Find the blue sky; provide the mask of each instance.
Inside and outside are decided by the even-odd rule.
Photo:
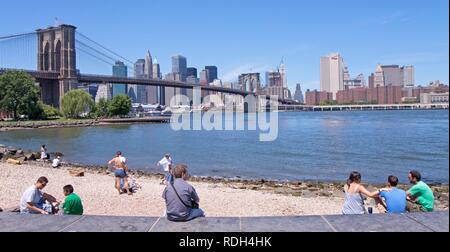
[[[134,60],[142,58],[148,49],[157,57],[165,74],[171,70],[170,57],[175,54],[182,54],[188,58],[188,65],[201,69],[206,65],[218,65],[219,76],[226,80],[234,80],[240,72],[258,71],[262,72],[276,67],[284,56],[287,69],[289,87],[293,89],[296,83],[302,83],[304,89],[319,89],[320,56],[340,51],[353,77],[362,72],[366,77],[375,70],[377,63],[385,64],[414,65],[416,69],[416,84],[425,84],[429,81],[438,79],[448,84],[449,76],[449,25],[448,0],[423,1],[419,0],[347,0],[343,1],[327,0],[304,1],[296,0],[240,0],[140,1],[134,0],[124,1],[78,0],[67,3],[55,0],[28,1],[20,0],[13,1],[1,0],[0,36],[30,31],[53,24],[56,16],[60,22],[76,25],[79,31],[128,58]],[[96,65],[81,64],[83,55],[80,59],[79,69],[83,72],[107,72],[111,69],[100,62]]]

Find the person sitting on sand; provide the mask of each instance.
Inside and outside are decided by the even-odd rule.
[[[124,182],[124,184],[123,188],[127,191],[128,195],[132,195],[131,191],[129,189],[127,172],[129,170],[126,164],[126,158],[122,156],[122,152],[118,151],[113,159],[108,162],[108,165],[113,164],[115,169],[114,171],[115,179],[116,183],[115,184],[119,194],[123,194],[122,193],[121,187],[120,184],[122,178]]]
[[[60,167],[61,163],[61,156],[59,153],[54,160],[53,158],[52,165],[53,166],[51,167],[56,168]]]
[[[173,162],[171,157],[170,154],[165,154],[165,156],[155,165],[160,166],[162,166],[164,171],[165,173],[166,171],[166,176],[161,183],[162,184],[166,184],[167,180],[168,182],[172,182],[173,180],[173,175],[172,166]]]
[[[74,193],[74,189],[72,185],[67,185],[63,187],[63,192],[66,197],[63,204],[64,214],[65,215],[82,215],[83,213],[83,206],[80,197],[76,194]]]
[[[49,214],[54,213],[53,209],[52,204],[56,205],[60,203],[55,197],[46,193],[42,192],[43,188],[47,185],[48,181],[47,177],[40,177],[34,185],[25,190],[21,198],[20,203],[20,212],[24,214]],[[46,201],[50,202],[50,204],[47,204]]]
[[[381,189],[376,192],[382,200],[378,202],[378,209],[383,213],[387,212],[388,213],[404,213],[406,210],[406,193],[404,190],[397,188],[398,183],[399,181],[397,177],[392,175],[388,177],[388,181],[387,188]]]
[[[203,210],[198,207],[200,200],[198,196],[194,187],[186,182],[189,177],[188,169],[186,165],[177,165],[174,169],[174,181],[168,184],[164,190],[162,196],[165,200],[166,206],[166,212],[168,220],[173,221],[188,221],[200,217],[205,217]]]
[[[378,192],[374,192],[372,193],[367,190],[361,183],[361,173],[353,171],[350,175],[346,185],[344,187],[345,197],[345,201],[343,207],[342,213],[345,215],[358,214],[365,214],[366,210],[364,204],[364,199],[363,195],[373,198],[378,198]]]
[[[434,208],[434,195],[432,190],[427,184],[422,181],[422,177],[419,171],[414,170],[409,172],[408,178],[413,186],[408,190],[407,195],[408,203],[408,208],[410,212],[414,208],[414,204],[418,204],[420,211],[427,212],[432,212]]]

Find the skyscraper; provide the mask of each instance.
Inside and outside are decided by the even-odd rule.
[[[392,86],[411,87],[415,85],[414,70],[414,66],[407,66],[399,67],[399,65],[377,65],[377,67],[374,76],[374,87],[381,86]]]
[[[283,88],[287,88],[288,86],[287,82],[286,69],[284,62],[284,60],[282,60],[279,67],[279,71],[278,71],[280,74],[282,85]]]
[[[194,76],[196,78],[198,77],[197,73],[197,69],[193,67],[189,67],[188,69],[187,67],[187,77]]]
[[[295,92],[294,97],[294,99],[301,103],[304,103],[304,96],[302,91],[301,86],[302,85],[298,84],[297,83]]]
[[[209,77],[208,70],[205,69],[201,71],[200,76],[200,84],[203,85],[208,85],[209,83]]]
[[[340,54],[336,53],[333,53],[327,56],[321,57],[320,74],[320,83],[321,91],[329,92],[333,93],[333,99],[336,99],[336,95],[339,90],[344,90],[344,72],[343,70],[344,62]]]
[[[156,79],[161,80],[162,78],[162,74],[160,69],[160,65],[157,60],[156,57],[153,63],[153,78]],[[157,101],[158,103],[163,105],[165,104],[164,97],[165,96],[164,87],[156,87],[157,91]]]
[[[147,53],[145,57],[145,61],[144,74],[146,75],[146,79],[153,79],[153,62],[152,57],[149,50]]]
[[[216,66],[205,66],[205,70],[209,71],[208,72],[208,83],[210,83],[214,82],[214,80],[218,79],[218,70]]]
[[[415,73],[414,66],[405,66],[402,68],[403,72],[403,86],[406,87],[411,87],[415,86]]]
[[[156,57],[153,63],[153,79],[162,79],[162,75],[160,69],[160,65],[157,60]]]
[[[124,63],[120,61],[116,61],[115,64],[112,69],[113,75],[113,76],[120,77],[127,77],[127,67]],[[120,94],[124,94],[126,95],[128,93],[127,86],[126,84],[115,84],[113,87],[113,97],[114,97]]]
[[[176,56],[172,56],[172,73],[176,73],[180,74],[181,78],[181,81],[186,81],[187,73],[187,61],[186,57],[179,55],[174,55]]]
[[[134,102],[142,104],[146,104],[147,102],[147,91],[145,86],[139,85],[132,85],[132,90],[129,91],[134,91],[136,98]],[[146,78],[145,71],[145,60],[143,59],[138,59],[134,65],[135,71],[135,78],[141,79],[145,79]]]

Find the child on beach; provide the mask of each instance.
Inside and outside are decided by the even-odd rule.
[[[64,211],[64,215],[82,215],[83,213],[83,206],[80,197],[74,193],[74,189],[72,185],[67,185],[63,187],[63,192],[66,197],[64,203],[62,204]]]

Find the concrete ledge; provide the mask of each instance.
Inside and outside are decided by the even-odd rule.
[[[401,214],[389,215],[325,216],[272,217],[257,217],[201,218],[188,222],[171,222],[163,217],[126,217],[104,216],[71,216],[25,215],[14,213],[0,213],[0,232],[130,232],[449,232],[449,211],[442,212]]]

